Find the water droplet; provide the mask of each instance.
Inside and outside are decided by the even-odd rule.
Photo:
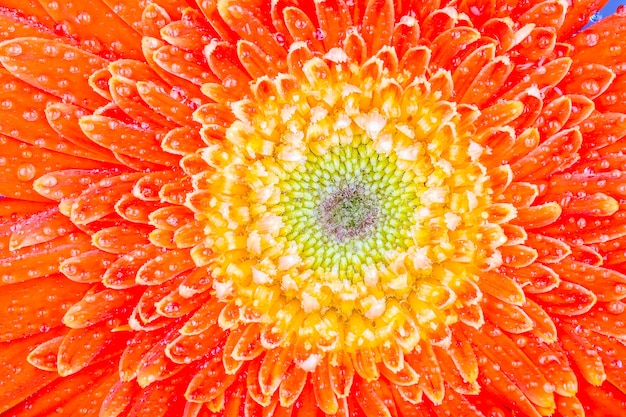
[[[27,164],[22,164],[18,167],[17,176],[19,180],[24,181],[29,181],[34,178],[34,177],[36,173],[36,169],[34,165],[29,163]]]
[[[77,21],[83,24],[86,24],[91,22],[91,17],[89,13],[82,11],[84,12],[79,12],[76,18]]]
[[[59,54],[59,49],[56,45],[52,44],[46,44],[44,47],[43,51],[44,55],[51,57],[55,57]]]
[[[13,44],[15,45],[10,45],[6,50],[7,55],[10,56],[17,56],[21,55],[23,50],[22,49],[21,45],[17,44]]]
[[[595,46],[598,42],[598,35],[595,33],[589,33],[585,36],[584,41],[588,47],[590,47]]]
[[[582,82],[581,87],[583,91],[584,92],[589,95],[593,96],[597,95],[600,91],[600,87],[599,83],[595,80],[594,79],[590,79]]]

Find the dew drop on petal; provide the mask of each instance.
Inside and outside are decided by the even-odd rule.
[[[22,54],[22,49],[21,45],[16,44],[14,45],[10,45],[7,49],[6,51],[7,55],[15,57],[16,56],[18,56]]]
[[[592,47],[596,45],[598,42],[598,35],[595,33],[590,33],[585,36],[584,41],[588,47]]]
[[[28,163],[26,164],[22,164],[18,166],[17,175],[18,179],[22,181],[28,181],[32,180],[35,176],[36,172],[36,167],[32,164]]]

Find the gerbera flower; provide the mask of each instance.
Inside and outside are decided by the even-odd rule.
[[[399,416],[612,416],[626,410],[626,251],[626,53],[626,14],[620,13],[581,29],[605,1],[524,1],[260,0],[32,2],[0,0],[0,108],[1,165],[4,178],[0,185],[0,365],[0,415],[4,416]]]

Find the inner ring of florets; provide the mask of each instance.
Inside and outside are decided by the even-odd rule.
[[[413,176],[396,165],[394,156],[378,153],[368,144],[362,143],[344,146],[335,146],[322,156],[311,154],[305,162],[286,175],[281,185],[282,192],[280,204],[283,208],[282,221],[284,226],[281,234],[289,241],[297,243],[299,252],[310,269],[335,273],[341,278],[351,279],[363,273],[364,269],[384,261],[389,251],[405,251],[412,241],[410,232],[418,199],[418,185],[409,179]]]

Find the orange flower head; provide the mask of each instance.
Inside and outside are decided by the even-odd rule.
[[[0,322],[0,364],[13,375],[0,384],[0,416],[182,416],[186,417],[341,416],[363,417],[618,416],[626,407],[626,256],[626,54],[626,15],[624,11],[582,28],[605,1],[525,1],[259,0],[35,2],[0,0],[0,140],[2,144],[0,196]]]

